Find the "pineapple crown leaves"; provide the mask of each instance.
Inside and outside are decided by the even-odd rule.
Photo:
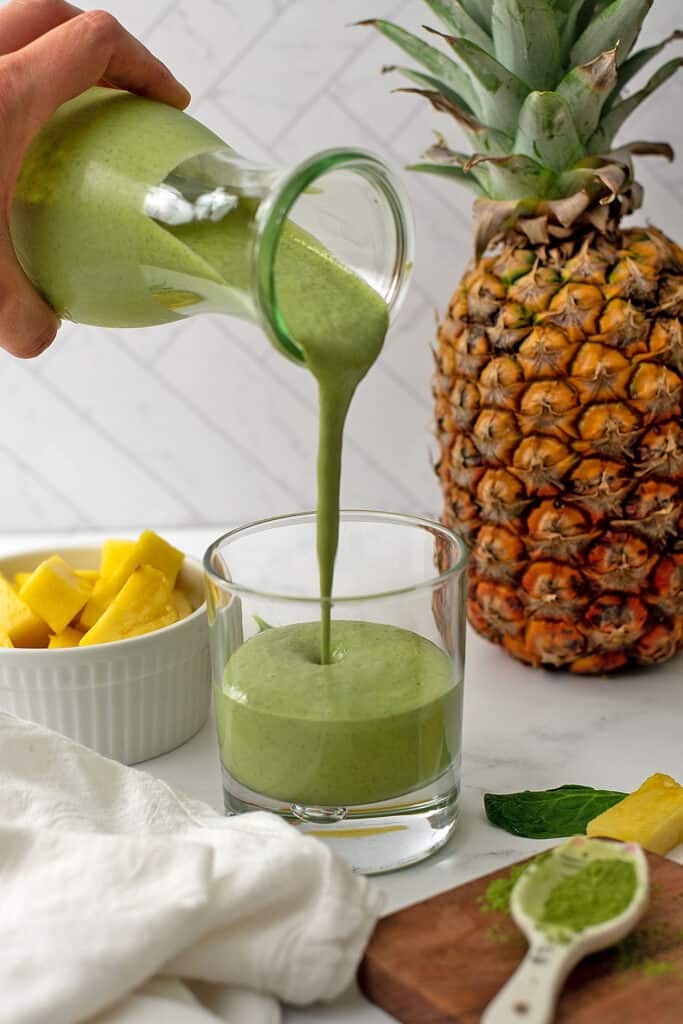
[[[683,30],[677,30],[658,44],[633,52],[644,20],[655,0],[424,0],[443,28],[423,27],[442,41],[440,49],[386,19],[368,19],[358,24],[371,25],[420,65],[424,71],[396,64],[384,69],[407,77],[412,86],[396,91],[416,93],[426,98],[434,108],[456,118],[474,149],[473,155],[454,153],[441,138],[412,169],[467,183],[483,197],[526,209],[571,198],[578,189],[595,201],[611,201],[629,191],[626,206],[635,208],[641,195],[633,177],[632,156],[647,153],[674,156],[666,144],[635,144],[612,153],[615,137],[630,114],[682,66],[680,57],[662,64],[638,91],[629,94],[625,91],[630,82],[673,41],[683,38]],[[586,207],[583,198],[569,203],[570,208]],[[615,194],[612,184],[621,182]]]

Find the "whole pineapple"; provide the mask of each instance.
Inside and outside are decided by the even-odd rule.
[[[643,192],[633,177],[632,155],[673,155],[668,144],[639,142],[613,150],[613,139],[630,113],[681,66],[679,58],[664,64],[638,92],[626,94],[628,83],[678,32],[659,45],[631,53],[652,0],[425,0],[447,30],[443,37],[453,57],[387,21],[370,22],[427,70],[396,67],[433,106],[454,116],[473,144],[475,155],[453,152],[441,138],[414,168],[468,183],[481,194],[475,203],[476,262],[468,269],[439,328],[435,390],[440,457],[437,468],[445,499],[445,521],[463,534],[471,546],[469,616],[474,628],[526,663],[595,673],[667,660],[683,645],[683,251],[656,228],[624,230],[619,219],[640,206]]]

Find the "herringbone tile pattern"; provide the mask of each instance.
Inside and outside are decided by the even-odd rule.
[[[316,397],[307,375],[280,357],[253,327],[235,319],[203,318],[164,328],[120,332],[66,325],[54,347],[36,362],[22,363],[0,354],[0,531],[233,522],[313,506]],[[400,165],[414,159],[429,142],[436,125],[457,143],[457,130],[414,98],[389,94],[393,83],[378,70],[397,57],[391,46],[368,29],[346,27],[353,21],[374,15],[395,18],[411,28],[431,19],[420,0],[108,0],[109,9],[169,64],[194,92],[192,112],[244,154],[285,166],[329,145],[359,144]],[[417,218],[418,252],[413,288],[379,364],[360,389],[349,423],[343,487],[343,504],[437,513],[439,500],[430,465],[431,400],[429,387],[435,310],[443,309],[469,255],[469,196],[425,177],[409,176],[408,185]],[[641,168],[649,218],[683,239],[683,194],[680,169],[650,163]],[[672,138],[683,152],[683,82],[679,78],[629,125],[628,137]],[[660,0],[646,35],[654,41],[675,28],[675,3]]]

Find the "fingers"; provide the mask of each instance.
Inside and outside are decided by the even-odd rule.
[[[59,319],[33,288],[23,272],[12,247],[7,222],[14,182],[26,150],[33,137],[60,105],[101,81],[183,109],[190,100],[188,91],[172,76],[169,70],[105,11],[84,12],[63,0],[14,0],[0,9],[0,347],[23,359],[38,355],[51,343],[59,327]]]
[[[40,36],[68,20],[82,13],[82,9],[62,0],[13,0],[0,10],[0,55],[10,53],[20,49]]]
[[[113,16],[103,10],[81,13],[39,37],[19,51],[3,58],[3,63],[9,62],[23,100],[22,111],[29,120],[28,132],[37,130],[61,104],[103,80],[112,85],[182,108],[190,101],[189,93],[171,74],[169,70],[136,39],[125,30]]]
[[[0,238],[0,266],[2,270],[2,280],[0,284],[0,346],[13,355],[22,358],[32,358],[44,351],[53,340],[59,327],[59,320],[51,309],[34,290],[17,261],[8,235],[3,234]]]

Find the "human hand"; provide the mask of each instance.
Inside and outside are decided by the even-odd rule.
[[[15,356],[28,359],[41,353],[53,340],[60,324],[55,314],[33,288],[16,258],[10,237],[9,220],[14,188],[27,149],[40,128],[63,103],[99,83],[118,87],[183,109],[189,103],[189,93],[149,51],[104,10],[86,12],[62,0],[13,0],[0,9],[0,226],[0,346]]]

